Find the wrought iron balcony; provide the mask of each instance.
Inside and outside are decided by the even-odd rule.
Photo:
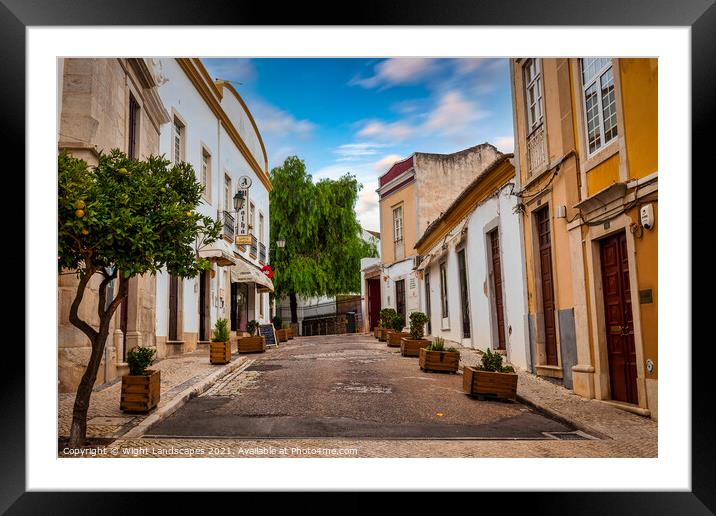
[[[527,143],[528,178],[539,168],[546,163],[547,159],[544,125],[543,123],[527,137]]]
[[[232,212],[224,211],[220,213],[223,219],[223,232],[224,236],[228,238],[232,242],[234,241],[235,231],[235,219],[231,213]]]
[[[263,243],[259,243],[259,261],[263,263],[266,263],[266,247]]]
[[[251,257],[256,258],[257,256],[257,240],[255,236],[251,234],[251,238],[250,255]]]

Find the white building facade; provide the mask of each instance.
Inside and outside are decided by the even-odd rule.
[[[201,213],[223,222],[222,238],[207,246],[197,242],[197,253],[212,262],[212,270],[190,279],[175,278],[164,271],[157,275],[156,290],[156,324],[157,348],[166,347],[166,356],[191,351],[210,340],[216,319],[223,318],[230,319],[232,339],[245,330],[247,322],[254,319],[265,325],[270,319],[268,293],[273,291],[273,284],[261,270],[268,260],[269,224],[269,193],[271,189],[266,152],[259,130],[245,102],[230,83],[212,80],[199,59],[177,59],[164,58],[157,60],[164,80],[159,90],[160,96],[172,119],[160,134],[160,152],[173,162],[184,161],[192,165],[199,181],[205,186],[202,202],[198,208]],[[241,193],[243,207],[236,212],[234,198]]]
[[[526,282],[519,215],[515,211],[520,199],[511,193],[515,173],[511,155],[505,155],[497,160],[474,180],[442,215],[431,224],[416,244],[421,257],[417,269],[422,295],[421,310],[429,316],[427,335],[443,337],[447,342],[482,350],[490,349],[503,352],[511,364],[525,370],[529,363],[529,344],[526,321]]]

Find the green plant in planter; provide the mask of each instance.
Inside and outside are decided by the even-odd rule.
[[[230,339],[230,334],[228,326],[228,320],[224,318],[218,319],[215,323],[214,331],[214,335],[212,339],[213,342],[228,342]]]
[[[392,318],[390,328],[397,332],[401,332],[405,324],[405,319],[403,315],[401,314],[396,313],[394,317]]]
[[[428,319],[427,315],[422,312],[417,311],[411,313],[409,317],[410,323],[410,331],[411,339],[415,340],[419,340],[423,339],[424,335],[424,326]]]
[[[272,319],[272,323],[275,329],[281,329],[282,327],[282,319],[279,315],[275,315]]]
[[[257,331],[259,326],[259,322],[255,320],[252,320],[247,322],[246,326],[246,330],[248,331],[251,336],[254,336]]]
[[[145,375],[148,366],[153,362],[153,358],[156,351],[154,348],[138,346],[128,350],[126,359],[129,367],[129,375]]]
[[[397,314],[394,308],[385,308],[380,311],[379,315],[380,321],[380,326],[383,328],[390,328],[392,320]]]
[[[483,354],[481,360],[481,364],[477,366],[477,369],[484,371],[491,372],[514,373],[514,368],[511,366],[502,366],[502,362],[503,358],[501,354],[497,353],[493,353],[489,348]]]
[[[429,351],[444,351],[444,339],[441,337],[435,337],[435,338],[432,343],[425,348]]]

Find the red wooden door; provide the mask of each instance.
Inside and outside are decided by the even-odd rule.
[[[381,309],[380,286],[380,281],[379,277],[374,279],[368,279],[368,295],[369,317],[369,325],[370,330],[378,326],[379,322],[379,313]]]
[[[502,276],[499,245],[499,234],[497,228],[489,233],[490,241],[492,264],[494,299],[494,308],[496,317],[498,338],[498,349],[502,350],[506,350],[505,337],[504,305],[503,301]]]
[[[547,206],[536,212],[539,244],[543,314],[543,318],[545,337],[545,348],[547,365],[558,365],[555,317],[554,313],[555,307],[552,267],[551,246],[551,236],[549,220],[549,211]]]
[[[171,275],[169,279],[169,317],[168,340],[173,341],[177,340],[178,330],[177,332],[178,320],[178,277]]]
[[[630,289],[628,258],[625,233],[620,233],[601,241],[602,284],[604,295],[604,306],[611,393],[612,399],[634,404],[638,404],[636,360]]]

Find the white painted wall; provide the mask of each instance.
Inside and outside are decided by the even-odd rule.
[[[439,263],[442,259],[434,259],[428,268],[430,272],[431,314],[431,336],[440,336],[448,341],[483,350],[497,347],[497,337],[491,302],[492,279],[489,275],[490,259],[487,233],[497,227],[500,235],[501,264],[502,268],[506,347],[509,363],[522,368],[527,368],[527,351],[528,341],[523,310],[526,293],[522,279],[524,266],[520,252],[521,240],[518,216],[512,212],[518,198],[506,194],[504,190],[501,194],[488,200],[473,212],[467,224],[467,233],[460,245],[450,244],[444,256],[447,267],[447,286],[449,318],[446,329],[441,317],[440,279]],[[469,339],[462,339],[462,320],[458,261],[457,252],[463,245],[466,252],[466,263],[471,326]],[[424,292],[425,282],[424,277],[420,282],[420,289]],[[426,304],[423,299],[421,311],[426,311]]]
[[[397,309],[395,283],[401,279],[405,280],[406,316],[406,325],[408,324],[409,316],[413,311],[421,310],[421,298],[419,282],[415,271],[413,271],[413,259],[412,257],[385,267],[381,276],[381,307]],[[387,281],[384,279],[387,275]]]
[[[236,190],[239,176],[247,175],[253,180],[249,195],[256,208],[254,233],[259,241],[264,243],[268,251],[269,233],[269,212],[268,191],[224,129],[220,122],[175,60],[171,58],[162,58],[157,60],[167,81],[159,88],[160,97],[172,117],[172,122],[163,126],[160,135],[160,152],[171,160],[173,117],[176,112],[185,124],[184,160],[192,165],[199,180],[201,169],[202,150],[205,146],[211,155],[211,173],[209,202],[202,202],[198,208],[199,213],[215,218],[224,207],[224,175],[228,174],[232,180],[232,197]],[[233,94],[225,90],[222,107],[254,155],[257,162],[262,165],[265,161],[255,132],[245,111]],[[219,318],[228,316],[231,289],[228,277],[228,267],[215,267],[216,273],[210,282],[210,310],[211,326]],[[199,332],[199,293],[198,278],[184,279],[183,288],[183,331],[194,333]],[[168,301],[169,295],[168,274],[163,271],[157,274],[157,335],[166,336],[168,332]],[[243,254],[233,243],[217,242],[214,246],[223,245],[230,252],[237,251],[252,263],[258,266],[258,252],[256,259],[250,257],[248,246]],[[267,323],[270,317],[268,295],[263,295],[264,317],[260,319],[260,323]],[[260,211],[264,216],[264,235],[258,235]],[[249,290],[249,319],[254,311],[252,289]],[[224,292],[223,308],[219,296],[222,288]],[[228,203],[233,211],[233,200]]]

